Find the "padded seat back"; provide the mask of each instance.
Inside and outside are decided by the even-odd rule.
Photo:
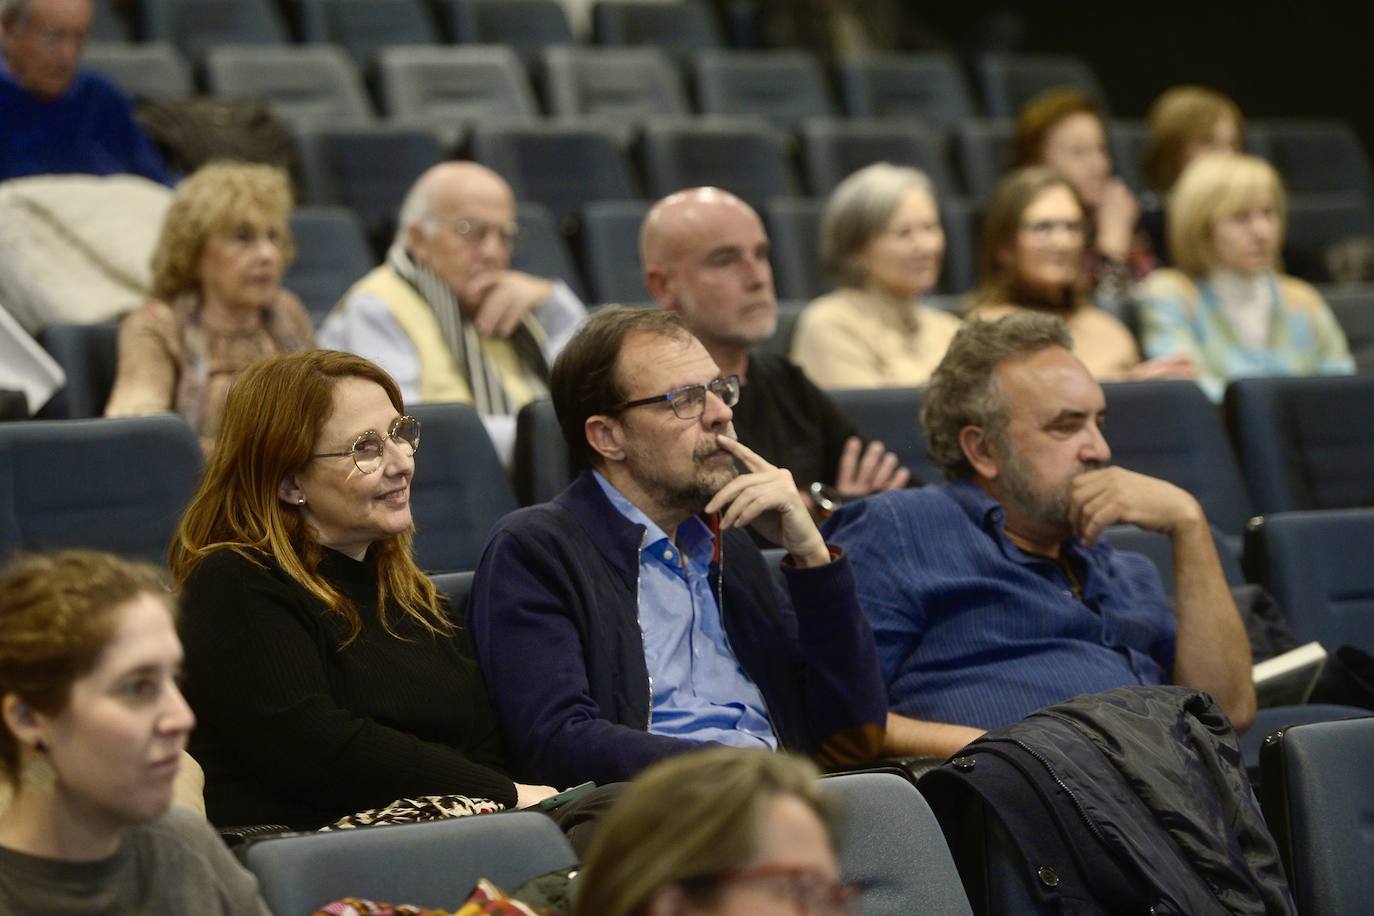
[[[357,69],[341,49],[330,44],[300,47],[228,46],[212,48],[207,55],[207,77],[212,93],[227,97],[264,99],[275,113],[295,127],[327,126],[334,127],[365,125],[373,121],[373,113]]]
[[[361,69],[371,67],[377,53],[386,46],[433,45],[440,42],[440,34],[423,0],[303,0],[302,21],[305,42],[331,43],[341,46]]]
[[[411,507],[416,530],[414,549],[416,562],[425,572],[436,573],[475,569],[491,529],[500,518],[517,507],[509,482],[478,414],[471,405],[454,403],[421,403],[408,407],[410,413],[422,422],[421,447],[416,456],[416,473],[412,485]]]
[[[170,41],[194,65],[198,65],[210,49],[223,45],[246,44],[280,45],[287,43],[289,36],[275,5],[268,0],[141,0],[136,5],[141,14],[141,35],[146,40]]]
[[[0,424],[0,556],[19,550],[40,551],[76,547],[104,550],[159,565],[164,564],[170,539],[196,484],[204,460],[195,434],[178,415],[165,414],[136,418],[17,422]]]
[[[699,52],[694,59],[694,72],[700,106],[703,114],[758,117],[768,119],[777,129],[789,131],[803,118],[836,114],[822,68],[814,57],[806,51],[731,51],[712,49]]]
[[[866,440],[880,440],[888,450],[897,454],[902,465],[910,470],[914,478],[923,484],[938,483],[944,480],[943,472],[931,462],[920,422],[922,388],[901,388],[832,390],[828,392],[839,408],[855,425]]]
[[[1212,527],[1238,540],[1252,512],[1250,500],[1215,407],[1196,384],[1184,380],[1105,383],[1108,417],[1105,434],[1112,451],[1111,463],[1168,481],[1190,492],[1201,504]]]
[[[1277,513],[1266,517],[1260,529],[1267,572],[1265,582],[1300,640],[1319,640],[1329,651],[1348,643],[1374,655],[1374,580],[1370,573],[1374,547],[1374,509],[1337,510]]]
[[[840,61],[837,68],[841,97],[847,113],[854,117],[917,117],[932,130],[946,130],[975,115],[975,108],[958,63],[952,55],[941,52],[916,53],[874,53],[851,56]]]
[[[530,505],[550,500],[570,484],[575,475],[575,466],[564,439],[551,400],[539,399],[524,406],[517,416],[517,426],[512,470],[516,494],[521,505]]]
[[[691,111],[680,74],[662,50],[651,47],[617,48],[587,48],[566,45],[547,48],[543,54],[546,95],[552,115],[573,116],[590,115],[617,118],[631,118],[655,115],[687,115]]]
[[[1225,401],[1226,418],[1257,511],[1265,513],[1299,510],[1374,506],[1374,382],[1374,376],[1242,379],[1228,386]]]
[[[39,339],[42,346],[63,369],[68,382],[44,406],[39,415],[43,419],[91,418],[102,416],[117,374],[119,325],[116,321],[96,324],[65,324],[51,325],[42,331]]]
[[[1098,78],[1081,58],[1067,55],[994,53],[986,53],[977,60],[977,70],[981,83],[986,107],[990,117],[1015,118],[1023,106],[1035,96],[1051,88],[1066,87],[1081,90],[1098,101],[1106,112],[1107,108],[1106,95]]]
[[[1288,728],[1267,743],[1261,755],[1264,813],[1284,862],[1298,912],[1308,916],[1330,916],[1367,912],[1374,893],[1374,792],[1367,769],[1374,756],[1374,717],[1298,725]]]
[[[242,856],[245,865],[256,875],[267,907],[277,914],[306,914],[346,895],[455,911],[480,878],[486,878],[508,891],[535,875],[576,864],[576,854],[553,820],[536,812],[515,811],[421,823],[364,828],[326,833],[293,834],[250,841]]]
[[[522,64],[510,49],[503,46],[470,45],[457,47],[394,47],[383,49],[378,56],[381,93],[384,107],[391,116],[412,120],[425,119],[442,122],[468,120],[483,116],[521,117],[538,115],[538,106]]]
[[[172,44],[164,41],[151,41],[135,45],[95,42],[88,44],[82,52],[82,65],[102,73],[118,85],[131,99],[188,99],[192,93],[191,70]]]
[[[754,119],[702,118],[692,120],[678,119],[650,122],[644,130],[641,146],[643,170],[648,192],[655,199],[688,187],[711,186],[723,188],[740,197],[761,214],[769,198],[796,195],[798,187],[791,165],[785,155],[783,135]]]
[[[859,773],[832,776],[821,780],[820,790],[840,810],[836,841],[842,879],[866,886],[861,911],[869,916],[973,916],[942,830],[925,800],[912,783],[893,773]]]

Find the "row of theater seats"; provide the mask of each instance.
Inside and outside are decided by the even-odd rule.
[[[1370,603],[1368,545],[1374,542],[1374,507],[1374,488],[1374,423],[1374,376],[1332,378],[1249,380],[1232,384],[1226,405],[1239,462],[1211,404],[1194,385],[1182,382],[1120,383],[1106,385],[1114,463],[1174,482],[1199,497],[1233,565],[1243,555],[1248,576],[1271,587],[1301,638],[1374,647],[1374,607]],[[159,562],[203,463],[195,438],[180,417],[167,415],[136,419],[0,423],[0,552],[88,545]],[[411,410],[424,424],[422,455],[412,493],[418,563],[432,573],[475,568],[491,526],[519,504],[550,498],[566,484],[573,470],[548,402],[537,401],[519,415],[513,489],[472,407],[456,404],[416,404]],[[920,390],[834,391],[837,402],[867,437],[880,438],[925,482],[940,479],[927,458],[917,421]],[[1131,544],[1167,566],[1169,553],[1144,535],[1121,531]],[[1267,516],[1263,526],[1249,523],[1260,512]]]
[[[355,831],[270,837],[250,842],[241,855],[258,879],[265,900],[275,913],[305,913],[344,895],[454,909],[481,876],[510,890],[536,875],[577,864],[573,850],[551,820],[535,813],[515,813]],[[925,799],[911,783],[891,772],[839,774],[822,780],[821,792],[841,813],[836,839],[842,878],[865,887],[861,911],[869,916],[961,916],[1010,913],[1031,914],[1051,912],[1043,897],[1043,863],[1028,863],[994,816],[975,801],[965,804],[942,829]],[[1263,807],[1301,913],[1322,916],[1360,912],[1374,890],[1374,871],[1368,868],[1374,841],[1363,827],[1374,815],[1374,792],[1364,777],[1366,761],[1374,754],[1374,717],[1288,727],[1263,761]]]
[[[856,122],[845,133],[850,157],[887,158],[916,163],[930,171],[941,193],[984,197],[1003,169],[1011,130],[1008,113],[982,120],[974,110],[953,57],[938,53],[864,55],[845,60],[837,69],[844,107],[836,106],[820,63],[804,51],[701,51],[691,58],[695,107],[679,70],[661,47],[595,48],[555,46],[542,49],[536,58],[545,111],[554,118],[598,121],[623,138],[625,123],[657,118],[701,115],[752,119],[786,134],[812,124],[811,133],[823,132],[829,120]],[[443,125],[443,139],[452,147],[467,124],[479,119],[529,121],[542,116],[534,86],[513,50],[504,46],[378,46],[369,66],[359,69],[342,48],[333,44],[290,47],[231,45],[211,47],[205,54],[206,90],[219,96],[266,99],[282,117],[297,126],[364,126],[377,120],[363,77],[372,77],[380,109],[392,123]],[[1295,191],[1304,193],[1357,192],[1367,198],[1374,192],[1369,163],[1355,134],[1340,122],[1274,122],[1247,131],[1248,148],[1273,160]],[[169,44],[89,46],[86,63],[112,77],[135,97],[186,97],[192,90],[189,67]],[[984,62],[1015,60],[1044,78],[1030,88],[1069,84],[1100,94],[1101,87],[1084,64],[1072,58],[998,55]],[[1141,120],[1114,120],[1110,138],[1120,174],[1138,190],[1146,128]],[[823,163],[808,157],[807,174],[814,193],[826,193],[836,180]],[[951,133],[958,137],[960,181],[948,164],[944,148]]]

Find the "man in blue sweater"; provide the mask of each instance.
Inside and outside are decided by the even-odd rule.
[[[0,71],[0,180],[28,175],[65,173],[108,174],[134,173],[167,184],[168,171],[155,147],[133,120],[129,103],[115,86],[99,74],[79,70],[79,61],[93,17],[91,0],[0,0],[0,45],[5,56]]]
[[[947,756],[980,734],[1077,695],[1131,685],[1180,684],[1210,692],[1240,731],[1249,726],[1255,711],[1248,640],[1219,563],[1208,522],[1195,497],[1167,482],[1108,465],[1111,453],[1102,430],[1107,408],[1102,388],[1074,355],[1067,327],[1056,317],[1024,310],[995,322],[971,321],[959,331],[925,391],[922,420],[932,459],[949,478],[942,486],[880,494],[842,508],[824,525],[827,536],[847,550],[857,573],[861,601],[875,634],[892,710],[887,733],[888,753]],[[1099,535],[1117,522],[1165,533],[1173,540],[1175,602],[1171,609],[1158,573],[1146,557],[1114,551]]]
[[[625,780],[658,759],[709,743],[799,751],[832,765],[859,765],[875,756],[883,741],[886,705],[871,632],[859,608],[848,560],[825,544],[787,471],[773,467],[733,437],[731,406],[741,397],[738,376],[725,376],[677,314],[658,310],[608,308],[596,313],[567,345],[553,368],[550,388],[565,440],[590,468],[552,502],[515,512],[499,523],[480,562],[467,608],[468,624],[521,778],[554,785]],[[744,528],[753,527],[784,548],[785,595]]]

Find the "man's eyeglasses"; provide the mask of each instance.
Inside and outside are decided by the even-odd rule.
[[[351,456],[359,472],[365,475],[375,472],[383,465],[385,441],[382,435],[373,430],[368,430],[357,437],[351,449],[340,452],[311,454],[310,459]],[[420,421],[410,416],[399,416],[391,422],[385,437],[403,448],[409,446],[408,456],[413,455],[418,449],[420,437]]]
[[[613,409],[616,413],[633,408],[667,401],[678,418],[685,420],[697,419],[704,415],[707,390],[722,400],[727,407],[733,407],[738,403],[741,389],[740,379],[736,374],[717,378],[704,385],[698,384],[679,387],[664,394],[625,402]]]
[[[493,232],[505,247],[513,247],[520,235],[520,226],[516,223],[500,224],[464,217],[452,221],[451,226],[456,234],[469,244],[478,245],[483,244]]]
[[[744,883],[764,883],[781,899],[787,902],[799,916],[850,916],[858,912],[858,907],[864,888],[856,883],[836,884],[810,869],[781,865],[764,865],[759,867],[733,869],[685,882],[719,886]]]

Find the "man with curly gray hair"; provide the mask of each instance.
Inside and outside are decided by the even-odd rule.
[[[1102,429],[1107,410],[1103,390],[1073,353],[1067,326],[1057,317],[1023,311],[994,322],[970,321],[959,331],[926,390],[922,417],[931,456],[947,475],[943,485],[883,494],[843,508],[825,527],[827,541],[844,547],[855,568],[860,600],[876,637],[890,704],[886,752],[948,756],[981,733],[1073,696],[1133,684],[1177,683],[1210,692],[1241,731],[1253,721],[1255,706],[1247,636],[1223,575],[1205,515],[1194,496],[1167,482],[1108,465],[1111,453]],[[1175,567],[1173,608],[1155,567],[1145,557],[1116,551],[1099,536],[1112,524],[1133,524],[1171,537]]]

